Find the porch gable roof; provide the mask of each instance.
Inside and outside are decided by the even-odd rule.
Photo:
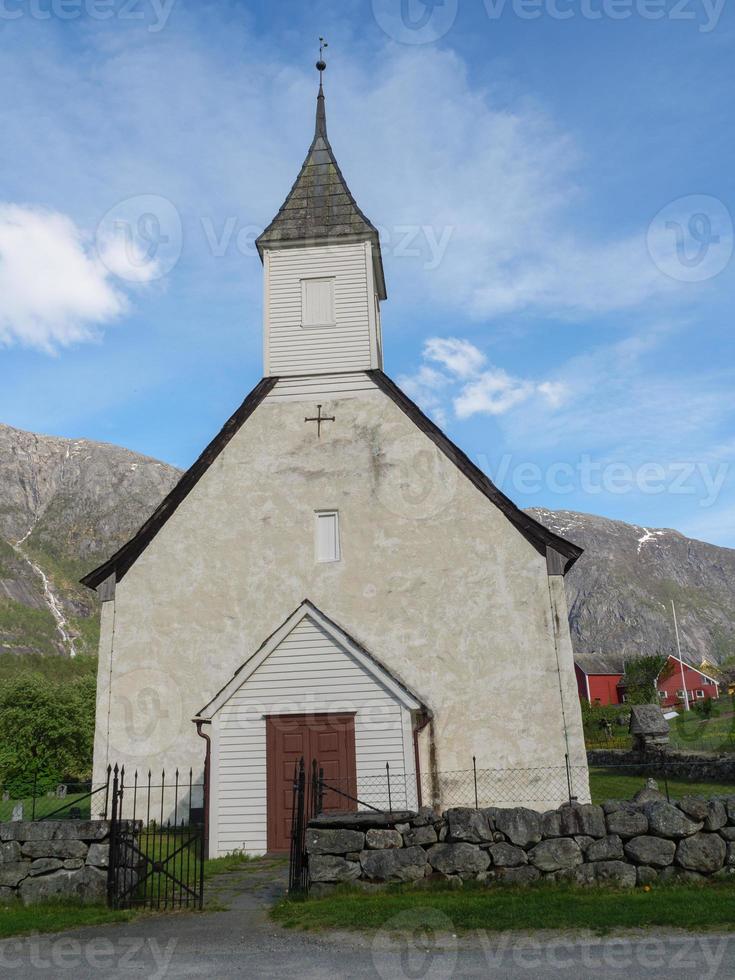
[[[357,641],[323,613],[309,599],[304,599],[297,609],[265,640],[254,654],[248,658],[227,683],[195,716],[194,721],[209,721],[249,679],[303,619],[308,618],[345,650],[359,665],[401,703],[403,707],[411,711],[426,710],[425,705],[420,701],[382,664]]]

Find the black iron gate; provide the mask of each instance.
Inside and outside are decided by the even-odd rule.
[[[308,855],[306,849],[306,828],[311,818],[321,811],[321,785],[323,781],[323,773],[318,769],[316,761],[312,762],[308,779],[303,756],[294,770],[292,824],[289,875],[289,893],[308,891]]]
[[[125,781],[125,768],[112,770],[110,852],[108,872],[108,904],[115,909],[132,908],[166,909],[203,908],[203,872],[205,852],[204,808],[194,804],[204,800],[204,785],[193,782],[191,769],[186,780],[180,780],[179,770],[167,784],[165,770],[161,775],[161,783],[153,783],[150,770],[141,782],[137,772],[129,786]]]
[[[289,875],[289,892],[307,892],[309,887],[308,853],[306,847],[306,831],[310,820],[324,812],[326,801],[328,813],[341,807],[329,806],[329,796],[345,803],[344,809],[349,810],[356,807],[377,812],[385,812],[380,808],[365,801],[335,785],[333,781],[329,783],[325,782],[323,769],[313,759],[308,774],[303,756],[294,770],[292,824]],[[392,810],[390,799],[390,776],[388,770],[388,810]]]

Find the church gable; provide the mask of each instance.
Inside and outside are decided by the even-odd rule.
[[[95,590],[110,580],[119,582],[193,490],[204,475],[265,399],[269,401],[314,401],[318,398],[360,397],[377,390],[382,391],[402,412],[479,491],[492,502],[539,552],[546,555],[551,569],[553,561],[558,558],[557,573],[566,572],[582,553],[582,549],[551,531],[517,507],[420,409],[383,371],[376,370],[339,376],[294,378],[282,380],[277,377],[265,378],[260,382],[136,535],[106,562],[83,578],[82,583]],[[360,378],[368,380],[368,386],[360,382]]]
[[[421,710],[422,705],[393,675],[348,634],[322,613],[306,599],[299,607],[261,646],[257,652],[242,665],[230,681],[197,715],[202,719],[210,719],[233,702],[246,684],[249,691],[269,685],[280,688],[281,674],[288,677],[291,698],[298,698],[304,694],[303,684],[320,683],[327,679],[331,686],[338,677],[340,686],[355,693],[363,692],[382,698],[387,696],[408,710]]]

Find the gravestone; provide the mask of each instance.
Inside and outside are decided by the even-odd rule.
[[[24,817],[24,812],[23,803],[21,802],[14,805],[12,815],[12,822],[19,822],[23,821]]]
[[[56,789],[55,794],[56,799],[65,799],[67,795],[67,788],[66,784],[59,784]]]
[[[10,798],[10,792],[7,790],[2,793],[2,802],[6,803],[9,802]]]
[[[660,706],[653,704],[632,706],[629,731],[633,738],[633,749],[641,752],[661,749],[669,744],[669,725]]]

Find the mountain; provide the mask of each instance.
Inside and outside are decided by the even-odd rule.
[[[111,554],[135,532],[180,477],[179,469],[112,445],[37,435],[0,425],[0,653],[96,654],[98,634],[98,605],[95,595],[78,583],[81,576]],[[566,578],[573,640],[576,651],[601,655],[676,651],[670,600],[676,601],[685,658],[698,663],[703,659],[718,660],[735,653],[735,551],[689,539],[673,530],[643,528],[587,514],[534,509],[529,512],[547,526],[585,548],[585,553]]]
[[[0,653],[97,654],[98,627],[96,595],[79,584],[79,578],[127,540],[176,482],[181,473],[173,467],[112,445],[38,435],[0,424]]]
[[[735,654],[735,551],[688,538],[674,530],[648,528],[581,513],[532,509],[528,512],[542,523],[583,547],[586,551],[566,577],[573,644],[576,652],[606,654],[676,653],[676,639],[670,600],[675,600],[683,658],[699,665],[703,660],[720,661]]]

